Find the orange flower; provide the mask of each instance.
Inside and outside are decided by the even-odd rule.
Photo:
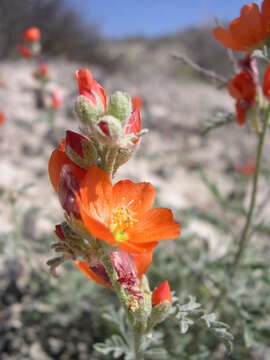
[[[51,95],[52,97],[52,105],[51,103],[52,108],[57,109],[59,109],[61,107],[62,103],[61,98],[58,92],[54,90]]]
[[[5,119],[5,114],[4,113],[0,111],[0,127],[2,125]]]
[[[163,208],[151,209],[153,205],[155,197],[155,188],[149,183],[140,183],[136,184],[128,180],[120,181],[113,186],[107,173],[95,166],[91,166],[79,184],[80,191],[77,197],[77,203],[81,217],[86,227],[92,235],[109,243],[115,246],[118,245],[122,250],[132,253],[140,253],[149,251],[157,245],[159,240],[177,238],[180,234],[180,230],[179,223],[175,222],[171,210]]]
[[[249,4],[242,7],[240,16],[232,21],[228,29],[218,27],[213,30],[215,36],[224,46],[233,50],[244,51],[252,51],[254,47],[260,46],[266,39],[270,33],[270,0],[264,0],[262,4],[261,13],[258,5],[254,3]]]
[[[100,99],[104,106],[104,109],[106,109],[106,94],[104,90],[98,82],[94,79],[90,70],[88,69],[80,69],[76,71],[75,75],[78,81],[78,85],[80,94],[90,99],[95,106],[96,104],[96,99],[95,95]]]
[[[263,84],[263,93],[265,97],[269,100],[270,100],[270,65],[268,65],[265,72]]]
[[[40,38],[40,32],[39,28],[35,27],[32,27],[24,31],[22,36],[24,40],[25,40],[29,42],[35,42],[39,40]]]
[[[250,175],[254,174],[256,167],[256,162],[254,157],[253,156],[249,156],[251,157],[248,157],[247,162],[244,164],[236,164],[235,166],[235,170],[239,172],[244,175]]]
[[[228,82],[227,87],[229,92],[231,96],[237,100],[236,105],[237,121],[240,126],[245,123],[246,116],[247,110],[255,104],[256,96],[256,87],[252,77],[248,72],[244,71],[242,73],[236,74],[234,78]]]
[[[170,303],[171,303],[172,299],[172,296],[168,282],[169,281],[165,281],[159,285],[154,291],[152,295],[152,305],[153,307],[162,303],[166,301]]]
[[[133,97],[132,96],[132,100],[133,110],[139,109],[137,110],[140,110],[143,106],[143,102],[142,98],[138,95],[137,95]]]
[[[31,50],[26,46],[22,45],[17,45],[16,48],[20,53],[22,57],[27,58],[29,58],[32,54]]]
[[[47,65],[41,61],[38,63],[38,67],[37,69],[33,74],[34,77],[37,78],[47,78],[48,76],[49,70]]]
[[[70,168],[77,182],[79,182],[81,178],[85,175],[86,171],[86,170],[83,169],[74,164],[69,158],[66,153],[65,147],[66,145],[66,140],[62,139],[58,148],[53,151],[50,158],[48,166],[48,169],[50,180],[56,192],[58,192],[58,187],[59,185],[61,172],[64,166],[64,165],[68,165]]]
[[[110,254],[111,260],[114,267],[118,275],[118,280],[121,285],[129,291],[134,293],[139,291],[133,288],[138,285],[140,280],[143,275],[148,269],[152,262],[152,250],[141,254],[128,254],[121,250],[119,250]],[[111,287],[110,281],[103,265],[101,262],[90,264],[84,261],[75,261],[76,266],[87,276],[97,283],[107,287]]]

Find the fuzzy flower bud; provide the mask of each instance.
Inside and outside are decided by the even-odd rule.
[[[88,98],[82,95],[77,98],[77,99],[75,103],[75,112],[79,120],[83,125],[87,125],[92,129],[93,125],[99,118],[100,117],[104,115],[104,106],[100,99],[96,97],[96,102],[94,103]]]
[[[131,98],[128,94],[123,92],[118,91],[110,97],[108,108],[108,114],[113,116],[118,119],[122,122],[124,122],[130,118],[132,110],[132,105]]]
[[[95,148],[89,140],[85,137],[77,133],[68,130],[66,133],[66,138],[65,149],[69,159],[73,162],[78,166],[82,168],[87,169],[91,166],[96,164],[97,158],[97,153]]]
[[[159,285],[154,291],[152,295],[152,306],[154,307],[166,301],[167,302],[171,303],[172,299],[172,297],[168,281],[165,281]]]
[[[152,295],[152,305],[151,322],[155,324],[163,322],[169,315],[170,314],[172,297],[169,285],[167,281],[165,281],[157,287],[154,291]]]
[[[104,145],[105,145],[111,148],[120,147],[119,145],[119,141],[123,133],[122,128],[121,122],[116,118],[110,115],[107,115],[100,119],[100,120],[96,125],[94,129],[96,139]]]
[[[16,46],[16,50],[18,50],[20,52],[21,56],[25,58],[29,58],[32,54],[32,52],[30,48],[26,46],[22,45],[21,46],[20,44]]]

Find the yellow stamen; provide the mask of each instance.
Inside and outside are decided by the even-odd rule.
[[[111,223],[109,227],[110,231],[112,232],[114,236],[116,241],[121,242],[128,240],[128,235],[125,230],[130,227],[134,225],[134,224],[139,221],[134,217],[135,214],[136,213],[127,208],[132,202],[126,206],[122,206],[118,208],[113,212],[111,220]]]

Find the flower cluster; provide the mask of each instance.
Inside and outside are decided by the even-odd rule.
[[[122,180],[112,185],[112,179],[117,169],[129,159],[136,149],[145,130],[141,130],[139,110],[132,105],[132,99],[128,94],[118,91],[108,98],[104,90],[88,69],[79,69],[76,74],[80,94],[75,102],[75,111],[82,127],[82,134],[67,130],[65,138],[61,140],[59,147],[52,152],[48,165],[50,179],[65,213],[65,221],[55,227],[57,242],[52,247],[63,255],[48,262],[54,275],[56,267],[70,258],[84,274],[99,284],[114,289],[128,312],[132,315],[134,321],[139,319],[144,322],[145,330],[148,323],[154,324],[164,320],[170,311],[171,295],[168,283],[163,283],[151,294],[145,273],[151,264],[154,249],[160,240],[177,238],[180,234],[179,223],[174,221],[172,211],[165,208],[153,208],[156,193],[154,187],[148,182],[135,183],[129,180]]]
[[[48,66],[44,62],[40,56],[41,50],[41,42],[40,44],[41,35],[40,30],[36,27],[31,27],[23,32],[22,37],[25,43],[17,45],[16,49],[19,51],[22,57],[27,59],[31,59],[35,62],[36,70],[32,73],[33,77],[37,80],[39,86],[35,90],[37,108],[58,109],[61,107],[61,98],[59,93],[54,87],[50,85],[50,72]]]
[[[262,86],[260,85],[258,68],[256,59],[253,56],[253,51],[257,49],[264,49],[269,47],[270,41],[270,0],[264,0],[260,11],[258,5],[253,3],[242,7],[240,16],[232,21],[228,29],[218,27],[213,30],[215,37],[226,47],[233,50],[248,52],[247,56],[238,62],[242,72],[237,73],[232,80],[228,82],[227,86],[229,93],[236,101],[235,105],[236,111],[236,117],[238,125],[243,125],[248,117],[256,118],[257,109],[265,109],[270,98],[270,65],[266,67]],[[256,131],[258,131],[258,124],[255,124]]]

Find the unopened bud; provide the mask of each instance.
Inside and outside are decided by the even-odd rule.
[[[123,92],[118,91],[110,97],[108,108],[108,115],[111,115],[118,119],[122,122],[124,122],[130,118],[132,111],[132,103],[131,98],[128,94]]]
[[[104,106],[101,100],[97,97],[96,98],[96,102],[95,104],[88,98],[82,95],[80,95],[77,99],[75,103],[75,112],[79,120],[83,125],[87,125],[88,126],[92,129],[93,125],[99,118],[100,117],[104,115]]]
[[[93,144],[85,137],[77,133],[68,130],[66,133],[66,144],[65,149],[68,156],[76,165],[82,168],[87,169],[91,166],[96,164],[97,158],[97,153],[95,148]]]
[[[154,291],[152,295],[152,309],[151,318],[150,322],[154,324],[163,322],[169,315],[170,314],[172,297],[169,285],[167,281],[165,281],[157,287]]]
[[[122,127],[120,121],[114,117],[110,115],[105,115],[107,116],[102,117],[98,123],[95,126],[94,130],[96,139],[104,145],[105,145],[111,148],[115,147],[119,147],[119,141],[123,133]]]
[[[76,217],[80,217],[80,213],[78,207],[76,199],[76,193],[79,189],[79,186],[73,173],[69,165],[64,165],[61,171],[59,184],[58,189],[58,194],[60,202],[62,207],[68,214],[73,213]]]

